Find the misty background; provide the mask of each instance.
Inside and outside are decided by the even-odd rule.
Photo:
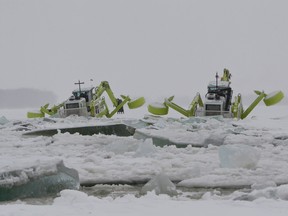
[[[21,88],[23,89],[14,89],[4,90],[0,89],[0,108],[6,109],[9,108],[24,108],[39,107],[44,105],[49,102],[50,102],[52,106],[57,102],[57,98],[56,94],[52,92],[39,90],[35,89]]]
[[[216,71],[221,75],[224,68],[228,68],[232,75],[232,86],[235,95],[239,93],[246,95],[253,94],[253,90],[264,90],[268,93],[280,89],[287,95],[288,42],[287,13],[288,4],[287,0],[244,0],[240,1],[222,0],[138,0],[26,0],[0,0],[0,53],[1,93],[9,91],[10,96],[2,96],[6,102],[24,104],[26,99],[43,98],[44,103],[55,100],[59,103],[68,98],[77,86],[73,84],[79,80],[84,81],[86,86],[97,86],[103,80],[108,80],[116,96],[123,94],[133,97],[143,96],[152,100],[175,95],[175,101],[181,100],[188,104],[198,92],[205,96],[208,82],[215,79]],[[18,90],[30,88],[41,93]],[[31,97],[22,96],[24,92],[35,96]],[[52,98],[48,98],[47,91]]]

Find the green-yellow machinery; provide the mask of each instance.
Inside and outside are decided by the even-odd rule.
[[[267,95],[264,91],[254,91],[258,96],[246,110],[243,109],[241,93],[235,96],[233,103],[232,100],[233,90],[231,89],[230,84],[231,75],[228,69],[224,69],[223,74],[220,80],[216,72],[216,81],[213,81],[208,84],[208,91],[205,97],[204,103],[199,93],[197,93],[190,105],[188,109],[185,109],[173,102],[174,96],[165,99],[163,103],[153,103],[148,105],[148,111],[155,115],[164,115],[168,114],[169,108],[171,108],[178,112],[187,117],[200,116],[210,116],[221,115],[227,117],[239,119],[243,119],[247,117],[254,108],[263,100],[267,107],[276,104],[282,100],[284,96],[283,91],[276,91],[272,93]]]
[[[113,92],[110,87],[109,83],[106,81],[102,81],[98,87],[81,88],[81,84],[85,84],[79,81],[78,83],[74,83],[79,85],[79,89],[74,90],[71,97],[67,100],[59,104],[49,108],[49,104],[42,106],[39,111],[35,112],[28,112],[27,115],[28,118],[38,118],[45,117],[45,115],[50,115],[48,116],[56,115],[60,117],[66,117],[72,115],[84,116],[101,117],[105,116],[111,118],[114,114],[119,113],[124,113],[124,106],[127,102],[129,109],[134,109],[142,106],[145,102],[145,97],[140,97],[133,100],[128,96],[121,95],[121,99],[115,97]],[[112,102],[114,108],[110,113],[105,97],[102,96],[105,91]]]

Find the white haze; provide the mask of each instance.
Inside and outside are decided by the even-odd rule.
[[[0,54],[1,88],[6,89],[29,87],[44,90],[54,91],[60,102],[70,96],[71,91],[75,88],[74,84],[78,79],[82,80],[88,85],[97,85],[103,80],[108,80],[114,91],[120,94],[128,94],[132,96],[159,97],[174,95],[179,97],[184,96],[193,97],[197,91],[204,95],[207,83],[214,78],[216,72],[221,74],[224,67],[228,68],[232,74],[232,83],[237,93],[250,93],[255,89],[270,91],[281,89],[284,93],[288,92],[286,83],[287,73],[288,34],[287,25],[288,15],[286,11],[288,4],[285,0],[269,1],[271,0],[237,1],[222,0],[218,1],[154,0],[141,1],[127,0],[120,1],[114,0],[109,1],[45,0],[40,1],[34,0],[0,0]]]

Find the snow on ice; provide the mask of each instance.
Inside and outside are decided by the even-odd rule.
[[[242,144],[237,144],[231,145],[227,144],[229,145],[224,145],[219,147],[219,151],[220,166],[223,168],[244,168],[251,169],[256,168],[256,166],[260,157],[260,152],[253,147]]]
[[[217,215],[229,214],[238,215],[286,215],[288,191],[288,153],[287,146],[288,142],[287,107],[280,107],[272,116],[267,115],[271,110],[267,109],[258,115],[241,121],[219,118],[180,118],[145,116],[124,116],[111,119],[88,119],[79,117],[62,119],[42,120],[12,119],[5,115],[9,121],[2,125],[0,131],[0,162],[1,172],[35,165],[35,161],[63,161],[65,165],[78,171],[81,185],[113,183],[146,183],[160,176],[166,179],[149,188],[153,191],[145,195],[128,194],[114,198],[109,196],[100,198],[80,191],[64,190],[48,204],[30,205],[28,200],[17,200],[0,205],[1,215],[19,214],[24,215],[84,215],[117,215],[121,214],[130,215],[140,213],[137,215],[158,214],[173,215],[177,214],[188,215],[192,212],[198,215],[212,214]],[[97,125],[121,123],[136,127],[136,132],[134,136],[126,137],[109,136],[101,134],[88,136],[78,134],[60,133],[50,136],[21,136],[26,131],[41,129],[63,127],[77,127],[87,125]],[[155,190],[163,186],[162,182],[175,185],[177,194],[173,196],[155,194]],[[206,190],[195,200],[191,194],[196,193],[198,188]],[[225,194],[225,188],[231,192]],[[179,188],[187,188],[188,192]]]

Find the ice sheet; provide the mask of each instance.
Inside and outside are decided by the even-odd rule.
[[[66,166],[76,169],[79,173],[81,183],[146,182],[158,173],[164,171],[170,180],[176,182],[180,181],[179,185],[187,187],[235,187],[250,186],[257,183],[272,181],[278,184],[288,183],[287,167],[288,163],[288,152],[286,148],[288,141],[288,130],[286,113],[284,109],[272,118],[265,115],[252,116],[242,121],[235,121],[231,119],[215,118],[180,118],[145,116],[138,118],[126,116],[110,119],[99,119],[76,117],[77,118],[56,119],[52,121],[32,119],[33,120],[10,121],[0,131],[0,143],[2,150],[0,154],[1,165],[4,170],[8,167],[19,166],[15,161],[22,159],[24,164],[29,164],[31,160],[47,158],[54,160],[63,160]],[[136,139],[132,137],[123,137],[99,135],[85,136],[78,134],[57,134],[51,137],[22,137],[23,129],[29,130],[68,126],[75,126],[124,123],[123,122],[137,125],[139,131],[143,132],[148,136],[144,139]],[[244,166],[233,168],[222,167],[218,152],[222,145],[236,145],[244,144],[260,152],[261,156],[255,165],[248,169]],[[150,136],[164,138],[162,147],[152,146]],[[178,148],[174,145],[168,145],[172,143],[177,144],[195,144],[199,146],[187,145],[183,148]],[[165,146],[165,139],[170,141]]]

